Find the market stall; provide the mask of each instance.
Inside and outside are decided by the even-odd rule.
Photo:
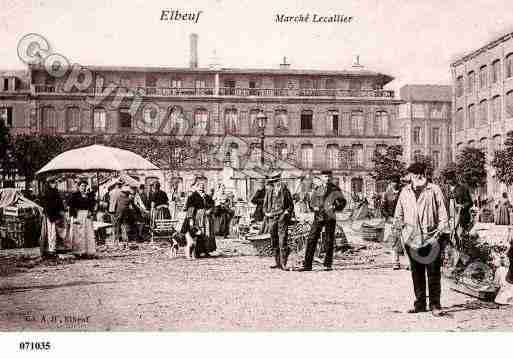
[[[0,189],[0,249],[19,248],[28,248],[38,246],[38,241],[41,229],[42,209],[39,205],[23,196],[20,190],[12,188]]]

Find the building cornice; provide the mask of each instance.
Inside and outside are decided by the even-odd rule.
[[[459,58],[451,63],[451,67],[455,67],[460,65],[476,57],[487,50],[491,49],[497,46],[502,43],[507,41],[513,38],[513,33],[508,33],[508,34],[501,36],[501,37],[490,42],[478,49],[474,51]]]

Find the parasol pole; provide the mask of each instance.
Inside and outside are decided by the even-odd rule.
[[[100,210],[100,188],[99,175],[99,171],[96,172],[97,188],[97,212],[101,211]]]

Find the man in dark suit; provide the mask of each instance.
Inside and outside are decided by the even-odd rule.
[[[320,235],[324,227],[326,234],[326,252],[324,262],[325,270],[330,271],[332,270],[333,255],[335,242],[335,238],[336,218],[335,211],[341,211],[345,208],[346,202],[339,187],[331,182],[332,176],[332,171],[322,171],[320,174],[320,183],[313,191],[310,203],[310,208],[314,213],[314,220],[309,234],[303,267],[298,271],[311,271],[316,248]]]
[[[286,185],[280,179],[280,174],[271,178],[269,182],[274,186],[266,192],[263,207],[265,211],[264,215],[269,220],[269,229],[273,246],[275,259],[275,265],[270,267],[285,270],[289,270],[287,266],[287,262],[289,254],[288,239],[288,226],[294,210],[294,206],[291,194]]]

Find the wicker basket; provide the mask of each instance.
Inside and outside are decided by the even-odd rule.
[[[289,228],[289,248],[292,253],[296,253],[301,251],[306,245],[307,239],[310,229],[310,224],[306,223],[299,223]],[[273,249],[270,234],[261,234],[263,235],[246,236],[246,239],[250,242],[257,252],[259,256],[273,256]]]
[[[359,232],[359,233],[362,239],[362,240],[378,242],[382,240],[384,232],[384,228],[383,228],[379,226],[374,226],[363,223]]]

